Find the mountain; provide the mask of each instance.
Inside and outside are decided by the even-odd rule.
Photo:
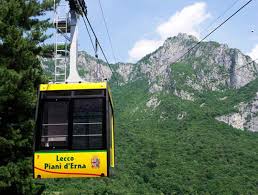
[[[250,57],[243,54],[240,50],[230,48],[226,45],[215,42],[202,42],[179,62],[183,63],[188,72],[192,70],[191,74],[195,76],[195,79],[190,78],[191,75],[187,75],[186,80],[186,84],[197,91],[204,89],[213,90],[218,90],[224,87],[239,88],[247,84],[258,76],[258,64],[252,61]],[[138,79],[143,77],[147,78],[153,92],[161,90],[176,83],[176,79],[170,76],[173,71],[173,66],[176,66],[175,61],[180,57],[198,42],[197,38],[190,35],[180,33],[179,35],[166,40],[163,46],[152,53],[147,55],[135,64],[129,63],[121,63],[113,64],[112,67],[119,78],[120,84],[124,84]],[[92,57],[85,52],[80,52],[78,60],[78,69],[82,77],[87,81],[100,80],[104,78],[111,79],[112,73],[110,69],[105,62]],[[225,80],[225,74],[227,78]]]
[[[215,42],[202,42],[179,62],[176,62],[181,56],[198,43],[198,39],[190,35],[180,33],[176,36],[168,39],[164,42],[164,45],[152,53],[146,56],[136,63],[122,63],[112,64],[112,72],[108,65],[104,61],[96,59],[84,52],[80,52],[78,60],[78,69],[81,77],[88,81],[99,81],[105,78],[112,81],[116,80],[120,86],[136,81],[140,79],[145,79],[148,83],[149,93],[153,94],[164,91],[171,92],[175,95],[180,97],[185,100],[189,100],[193,101],[207,91],[221,91],[229,89],[238,89],[246,85],[257,78],[258,74],[258,64],[253,61],[249,56],[243,54],[240,50],[230,48],[226,45]],[[258,131],[258,119],[256,107],[257,103],[255,98],[244,107],[246,108],[241,107],[238,111],[228,115],[218,116],[216,118],[233,126],[240,129],[245,129],[253,131]],[[49,75],[53,74],[54,68],[54,62],[50,59],[45,59],[44,64],[48,64],[44,68]],[[115,76],[111,76],[113,71]]]
[[[178,58],[199,41],[195,37],[184,34],[180,34],[166,40],[162,46],[136,63],[123,63],[111,64],[112,70],[101,60],[97,60],[82,51],[79,56],[79,74],[88,81],[101,80],[105,77],[110,81],[115,104],[116,128],[116,167],[114,176],[110,178],[83,180],[55,180],[44,182],[47,186],[46,193],[89,194],[240,194],[257,194],[258,171],[258,143],[258,121],[258,95],[257,64],[239,50],[230,48],[226,45],[213,42],[204,42],[194,49],[180,61],[175,63]],[[45,59],[43,62],[46,73],[50,74],[53,70],[53,64],[51,59]]]

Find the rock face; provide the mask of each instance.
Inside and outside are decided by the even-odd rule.
[[[258,66],[250,57],[245,55],[237,49],[231,49],[226,45],[213,42],[203,42],[177,63],[187,64],[191,70],[192,68],[196,76],[195,80],[187,79],[188,85],[194,89],[200,90],[205,89],[214,90],[218,90],[224,87],[239,88],[245,85],[256,78]],[[152,91],[156,92],[161,90],[165,87],[175,82],[173,76],[171,79],[171,72],[173,72],[173,67],[177,60],[198,42],[198,41],[195,37],[184,34],[179,34],[178,36],[170,38],[165,41],[164,45],[151,54],[147,55],[136,64],[140,67],[140,72],[147,76]]]
[[[147,55],[135,64],[129,63],[119,63],[107,65],[104,61],[96,59],[84,52],[79,52],[78,63],[78,71],[81,77],[86,81],[100,81],[107,79],[112,81],[117,80],[118,85],[123,85],[141,79],[148,81],[149,92],[153,98],[145,105],[154,109],[161,103],[155,98],[155,94],[163,91],[168,92],[168,91],[184,100],[195,101],[200,93],[204,91],[222,91],[229,88],[236,89],[240,88],[257,78],[258,72],[258,64],[253,61],[249,56],[243,54],[240,50],[230,48],[226,45],[215,42],[203,42],[193,49],[186,55],[184,55],[187,51],[198,43],[197,38],[186,34],[181,34],[167,39],[162,46],[152,53]],[[256,115],[258,103],[257,97],[253,102],[247,103],[243,105],[239,105],[239,112],[225,116],[217,117],[217,120],[223,121],[239,129],[248,129],[251,131],[257,131],[258,119]],[[54,68],[54,63],[46,59],[42,61],[44,70],[50,75]]]
[[[146,56],[137,63],[140,67],[140,71],[147,76],[149,83],[151,87],[149,92],[155,92],[160,91],[164,89],[164,87],[169,86],[171,82],[171,71],[172,73],[171,64],[175,62],[176,62],[176,60],[191,48],[194,44],[198,42],[198,41],[195,37],[186,35],[187,34],[180,34],[176,37],[170,38],[165,41],[163,46],[158,49],[154,52],[153,53]]]
[[[95,81],[101,81],[104,79],[111,79],[112,73],[112,72],[108,66],[101,60],[97,60],[84,52],[80,52],[79,56],[78,57],[78,71],[80,75],[85,81],[90,81],[88,82]]]
[[[120,78],[119,83],[121,84],[141,78],[146,78],[150,86],[150,92],[153,93],[160,91],[168,87],[175,86],[175,79],[171,75],[173,72],[173,66],[177,63],[187,64],[188,68],[193,70],[196,79],[187,78],[186,76],[185,83],[195,90],[200,91],[204,89],[215,90],[219,90],[224,87],[239,88],[245,85],[256,78],[258,74],[258,66],[250,57],[245,55],[237,49],[233,49],[224,44],[220,44],[215,42],[204,42],[194,49],[186,56],[178,61],[176,61],[199,41],[196,38],[190,35],[180,33],[177,36],[167,39],[162,46],[152,53],[147,55],[135,64],[127,63],[122,63],[112,64],[111,63],[112,72],[110,68],[104,61],[95,59],[85,52],[80,52],[78,59],[78,70],[81,76],[87,81],[111,79],[113,71]]]
[[[247,103],[242,103],[237,106],[238,110],[240,110],[236,113],[231,113],[231,114],[218,117],[215,118],[218,120],[224,122],[236,128],[244,130],[246,129],[253,132],[258,132],[258,93],[257,91],[256,96],[251,102]]]
[[[104,79],[111,80],[112,74],[114,73],[118,75],[120,80],[119,79],[119,84],[123,84],[127,83],[130,79],[130,75],[132,74],[134,64],[128,63],[123,63],[111,64],[110,67],[102,60],[94,58],[86,53],[87,52],[80,52],[78,58],[78,71],[80,75],[84,80],[89,82],[96,81],[103,81]],[[111,66],[112,70],[110,68]]]
[[[192,69],[195,75],[195,79],[186,78],[185,83],[194,89],[199,91],[205,89],[214,90],[218,90],[222,87],[240,88],[256,78],[258,73],[258,66],[250,57],[245,55],[237,49],[233,49],[224,44],[220,44],[215,42],[204,42],[194,49],[187,55],[178,62],[177,60],[199,41],[196,38],[192,36],[184,34],[179,34],[179,35],[166,40],[163,45],[154,52],[146,56],[135,64],[127,63],[119,63],[111,65],[112,71],[110,69],[104,61],[95,59],[85,52],[80,52],[78,59],[78,69],[80,74],[86,81],[101,80],[104,78],[111,79],[113,70],[120,78],[119,82],[121,84],[144,77],[148,80],[150,87],[150,92],[154,93],[162,90],[172,84],[175,84],[175,79],[171,76],[175,62],[184,64],[187,64],[189,69]],[[46,63],[45,59],[42,64]],[[48,68],[44,67],[45,71]]]
[[[250,57],[243,54],[240,50],[228,48],[228,46],[223,44],[221,45],[217,43],[213,42],[206,42],[201,44],[199,48],[195,52],[195,58],[191,59],[192,57],[186,59],[186,62],[191,63],[194,69],[199,69],[198,80],[201,81],[202,85],[206,85],[209,89],[214,90],[226,85],[226,86],[234,88],[239,88],[247,84],[253,80],[257,77],[257,70],[258,66]],[[227,77],[227,79],[224,78]]]
[[[158,105],[159,107],[160,102],[157,97],[152,96],[146,104],[147,107],[155,109]]]
[[[175,90],[174,95],[178,96],[179,97],[184,100],[194,101],[194,96],[193,98],[194,94],[184,91],[183,90],[179,91]]]

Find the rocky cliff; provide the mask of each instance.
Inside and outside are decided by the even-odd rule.
[[[215,90],[223,89],[224,87],[239,88],[245,85],[256,78],[258,73],[258,65],[248,56],[243,54],[240,50],[229,48],[227,45],[214,42],[203,42],[177,63],[187,64],[189,70],[193,70],[193,74],[195,75],[195,79],[191,79],[189,75],[185,79],[186,84],[194,89],[200,90],[204,89]],[[148,81],[150,85],[150,91],[155,92],[160,91],[172,84],[175,85],[175,81],[171,74],[176,61],[178,59],[199,41],[196,38],[192,36],[184,34],[179,34],[179,35],[166,40],[163,45],[154,52],[146,56],[138,62],[134,64],[124,63],[113,64],[112,67],[120,79],[120,83],[126,83],[130,81],[138,79],[140,77],[145,77]],[[112,73],[109,67],[101,60],[97,60],[83,52],[81,52],[79,56],[79,70],[86,81],[99,80],[103,78],[111,79]]]
[[[226,123],[236,128],[243,130],[248,130],[254,132],[258,131],[258,91],[252,101],[245,103],[243,102],[235,106],[238,111],[230,114],[217,117],[215,118],[218,120]]]

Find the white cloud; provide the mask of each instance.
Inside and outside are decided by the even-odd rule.
[[[258,44],[256,44],[256,45],[251,51],[248,55],[254,60],[258,59]]]
[[[129,60],[132,61],[138,60],[139,59],[152,52],[160,46],[162,45],[162,41],[156,40],[139,40],[141,41],[137,41],[134,46],[129,52],[129,56],[130,56]]]
[[[207,10],[207,4],[204,2],[198,2],[191,5],[185,7],[181,10],[177,12],[173,15],[166,21],[157,26],[156,31],[159,36],[159,40],[145,40],[147,39],[137,41],[129,52],[129,61],[135,61],[141,58],[157,49],[168,37],[175,36],[179,33],[185,33],[193,35],[199,37],[200,35],[198,31],[201,23],[202,23],[210,17],[210,15]]]
[[[210,14],[206,11],[207,7],[206,3],[202,2],[198,2],[184,8],[169,18],[169,20],[158,26],[157,31],[160,35],[163,40],[169,37],[174,36],[181,32],[186,33],[199,37],[199,28],[200,24],[210,17]]]

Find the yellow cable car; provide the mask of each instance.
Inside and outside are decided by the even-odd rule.
[[[33,161],[34,167],[34,178],[49,178],[96,177],[109,176],[111,170],[114,166],[115,162],[114,143],[114,117],[110,90],[106,82],[100,82],[98,83],[85,83],[51,84],[44,84],[40,85],[37,110],[34,148],[34,157]]]

